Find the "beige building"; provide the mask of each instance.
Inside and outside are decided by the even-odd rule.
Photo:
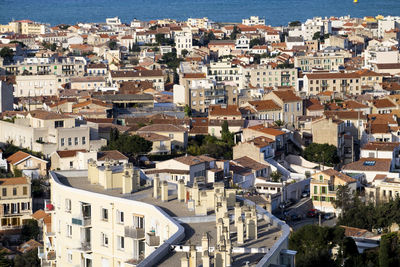
[[[0,188],[1,192],[0,209],[1,224],[0,229],[1,233],[7,235],[14,240],[15,230],[20,230],[27,220],[31,219],[32,209],[31,182],[29,178],[23,177],[17,177],[15,178],[0,178]]]
[[[386,174],[377,174],[373,180],[369,185],[365,187],[365,192],[366,200],[375,204],[386,202],[393,200],[398,197],[400,197],[400,179],[397,177],[392,178],[387,176]]]
[[[104,77],[74,77],[70,79],[70,83],[71,89],[82,90],[96,90],[98,89],[106,86],[106,82]]]
[[[275,120],[280,120],[287,124],[296,124],[298,117],[303,115],[303,102],[301,98],[297,96],[292,90],[276,90],[271,92],[264,96],[264,100],[272,100],[280,106],[282,107],[280,112]]]
[[[345,154],[344,147],[344,121],[336,119],[328,118],[323,118],[312,121],[312,137],[314,143],[334,145],[337,148],[339,157],[341,157]]]
[[[310,184],[310,197],[312,200],[313,206],[314,208],[324,212],[332,212],[339,213],[340,211],[334,208],[333,202],[336,198],[336,194],[338,186],[341,185],[341,186],[348,185],[350,189],[350,193],[355,192],[357,183],[355,179],[354,179],[349,176],[334,170],[335,169],[330,169],[317,173],[313,174]]]
[[[138,135],[148,141],[152,142],[152,150],[148,153],[151,154],[170,154],[171,152],[171,137],[167,136],[149,132],[151,133],[139,133]]]
[[[55,151],[64,150],[73,150],[78,149],[93,150],[97,150],[102,146],[106,144],[106,140],[102,139],[90,139],[91,134],[89,125],[83,125],[77,126],[75,122],[75,118],[56,113],[39,110],[29,112],[25,115],[20,115],[12,122],[0,121],[0,143],[13,142],[14,145],[34,151],[41,152],[48,157]]]
[[[270,65],[257,65],[256,67],[248,68],[243,68],[243,74],[245,78],[245,84],[258,87],[270,87],[287,86],[291,86],[297,89],[298,85],[297,79],[298,75],[298,71],[296,68],[288,69],[274,68]]]
[[[184,128],[185,127],[169,124],[150,124],[152,125],[145,126],[139,129],[137,132],[140,136],[142,134],[152,133],[166,137],[168,137],[170,140],[171,145],[171,149],[184,148],[188,147],[187,146],[188,138],[188,129]]]
[[[7,25],[0,25],[0,33],[11,32],[18,33],[16,34],[33,35],[37,35],[44,34],[46,30],[46,26],[43,24],[38,23],[28,20],[20,20],[16,21],[9,22],[9,24]]]
[[[339,66],[343,66],[345,58],[348,58],[352,56],[348,52],[332,53],[325,53],[319,52],[315,53],[303,55],[296,55],[294,58],[294,64],[295,68],[300,68],[304,72],[308,72],[314,69],[321,69],[331,71],[339,71]]]
[[[58,95],[58,92],[61,87],[61,82],[58,82],[58,77],[55,75],[30,75],[24,76],[19,74],[16,78],[16,82],[14,92],[14,97],[28,97],[45,96],[49,96]]]
[[[109,81],[113,84],[114,84],[126,81],[152,81],[153,83],[154,89],[156,89],[159,91],[163,91],[164,89],[164,81],[165,83],[164,75],[162,70],[142,70],[138,71],[110,71],[109,74]]]
[[[7,161],[10,166],[10,171],[15,173],[15,169],[21,170],[24,175],[32,178],[36,178],[39,176],[43,177],[47,175],[47,161],[29,154],[22,151],[18,151],[7,158]]]

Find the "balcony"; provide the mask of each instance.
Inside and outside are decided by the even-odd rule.
[[[44,201],[44,211],[47,212],[52,212],[56,209],[55,208],[52,202],[50,201],[52,200],[46,199]]]
[[[149,246],[159,246],[160,242],[160,237],[155,235],[155,232],[149,232],[147,233],[146,234],[146,244]]]
[[[143,239],[145,237],[144,228],[139,228],[127,226],[125,228],[125,237],[127,237],[135,239]]]
[[[90,227],[91,225],[91,218],[89,217],[83,217],[85,218],[79,217],[74,217],[76,218],[72,218],[72,224],[78,225],[84,227]]]
[[[91,251],[91,246],[90,242],[86,241],[82,242],[81,241],[81,245],[80,250],[84,252],[88,252]]]

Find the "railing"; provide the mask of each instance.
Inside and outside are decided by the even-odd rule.
[[[153,232],[150,232],[146,233],[146,244],[149,246],[159,246],[160,244],[160,237],[155,235],[155,233]]]
[[[139,228],[127,226],[125,228],[125,237],[127,237],[135,239],[143,239],[145,237],[145,233],[144,228]]]
[[[91,225],[91,217],[76,217],[72,218],[72,224],[79,225],[85,227],[87,227]]]
[[[91,246],[90,242],[86,241],[82,242],[81,243],[81,250],[84,251],[91,251]]]

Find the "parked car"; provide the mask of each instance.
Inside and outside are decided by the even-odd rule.
[[[329,220],[334,218],[335,217],[335,213],[331,212],[327,212],[329,213],[325,213],[324,218],[325,220]]]
[[[311,196],[310,195],[310,191],[303,191],[302,196],[304,198]]]
[[[314,209],[310,209],[307,213],[307,217],[309,218],[313,218],[317,216],[318,212],[318,210]]]
[[[292,214],[290,217],[291,221],[298,221],[302,219],[300,215],[296,214]]]

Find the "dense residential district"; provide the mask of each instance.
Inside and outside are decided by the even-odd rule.
[[[108,267],[176,266],[187,267],[264,266],[268,267],[345,266],[400,266],[400,17],[315,17],[304,22],[292,21],[287,26],[273,27],[265,24],[265,19],[253,16],[238,23],[213,22],[207,18],[189,18],[186,22],[169,19],[123,22],[118,17],[107,18],[105,22],[55,26],[27,20],[13,21],[0,26],[0,242],[0,266],[55,266]]]

